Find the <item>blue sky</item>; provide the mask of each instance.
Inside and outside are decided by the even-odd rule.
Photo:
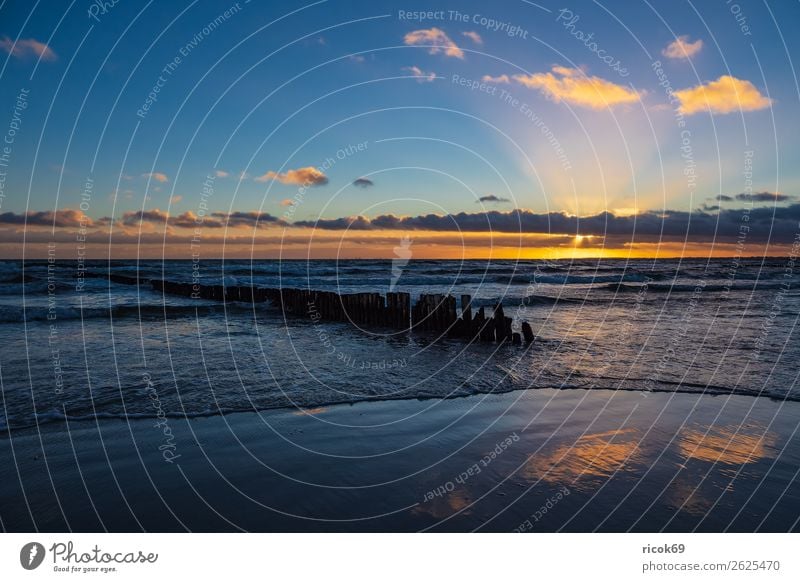
[[[691,211],[715,205],[714,197],[740,193],[748,187],[742,172],[751,151],[753,191],[780,195],[766,204],[789,206],[798,189],[798,88],[792,62],[799,52],[792,26],[800,20],[798,3],[571,2],[567,4],[521,2],[253,2],[120,2],[103,13],[91,2],[3,3],[0,21],[0,102],[9,121],[20,89],[30,90],[6,176],[1,212],[59,211],[78,208],[87,177],[94,179],[89,217],[121,219],[127,213],[156,208],[174,215],[197,211],[205,176],[218,172],[211,210],[284,214],[300,185],[286,172],[318,167],[328,182],[305,189],[290,219],[308,221],[354,216],[447,214],[526,209],[536,213],[561,212],[583,216],[607,211],[621,216],[644,211]],[[659,82],[666,80],[675,92],[700,87],[709,102],[677,124],[675,107]],[[723,77],[734,79],[729,87],[756,91],[729,113],[711,83]],[[592,107],[565,91],[574,78],[601,88]],[[475,90],[454,81],[454,76],[471,81],[494,78]],[[680,37],[687,52],[670,57],[668,47]],[[143,115],[142,109],[161,76],[157,99]],[[694,181],[687,180],[686,139],[688,135]],[[354,188],[352,181],[366,175],[374,185]],[[404,16],[415,11],[436,12],[423,20]],[[626,91],[633,99],[612,101],[617,90]],[[481,204],[478,199],[489,195],[506,200]],[[617,69],[601,60],[596,51],[617,63]],[[661,78],[654,70],[653,61],[661,61]],[[579,40],[590,33],[595,46]],[[181,58],[168,74],[163,68]]]

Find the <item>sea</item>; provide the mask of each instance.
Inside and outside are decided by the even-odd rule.
[[[797,379],[800,357],[797,324],[800,313],[800,273],[793,257],[766,258],[524,261],[504,260],[216,260],[212,261],[126,260],[73,262],[38,260],[0,262],[0,381],[0,435],[66,419],[77,420],[213,416],[281,408],[307,410],[337,404],[399,399],[448,399],[472,395],[548,389],[743,395],[780,401],[800,401]],[[531,344],[516,345],[473,342],[425,332],[363,327],[347,322],[322,322],[307,314],[284,314],[268,303],[249,304],[163,295],[152,290],[150,279],[216,284],[315,289],[341,293],[402,291],[411,293],[414,302],[421,293],[468,294],[489,313],[500,302],[517,332],[522,321],[530,322],[537,339]]]

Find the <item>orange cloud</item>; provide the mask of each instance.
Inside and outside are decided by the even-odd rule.
[[[481,78],[483,82],[496,83],[501,83],[506,84],[510,83],[510,77],[505,74],[495,77],[489,75],[485,75]]]
[[[26,39],[19,39],[15,41],[5,35],[0,41],[0,49],[17,58],[22,58],[30,56],[37,56],[43,60],[48,61],[55,61],[57,57],[56,53],[46,44],[32,38]]]
[[[310,166],[294,170],[290,170],[284,173],[280,173],[273,171],[269,171],[254,179],[259,182],[265,182],[275,180],[287,185],[316,186],[327,184],[329,180],[325,174],[316,168]]]
[[[223,170],[216,170],[215,172],[215,176],[219,178],[225,178],[229,176],[229,173]]]
[[[481,36],[477,32],[471,31],[462,32],[462,35],[468,38],[474,42],[474,43],[479,45],[483,45],[483,40]]]
[[[142,174],[142,177],[152,179],[160,183],[165,183],[169,181],[168,177],[166,174],[159,172],[154,172],[152,173],[146,173]]]
[[[565,101],[574,105],[595,109],[601,109],[616,105],[636,102],[642,95],[638,92],[625,86],[616,84],[598,77],[588,76],[581,70],[568,67],[554,66],[551,73],[540,73],[529,75],[514,75],[514,80],[527,87],[539,90],[555,102]]]
[[[693,42],[689,42],[689,35],[684,35],[677,38],[662,50],[662,54],[667,57],[673,59],[688,59],[701,51],[704,42],[700,39]]]
[[[759,91],[751,82],[723,74],[718,80],[690,88],[676,91],[674,94],[680,102],[679,112],[687,115],[705,111],[712,113],[726,114],[737,111],[753,111],[767,108],[772,104],[772,100],[762,95]]]
[[[406,34],[403,41],[407,45],[420,45],[429,47],[429,54],[437,54],[443,51],[446,56],[464,59],[464,53],[445,32],[438,28],[434,27],[433,28],[416,30]]]
[[[423,71],[417,66],[412,66],[410,67],[404,67],[403,70],[408,71],[417,79],[417,82],[433,82],[437,77],[435,72],[431,72],[427,73]]]

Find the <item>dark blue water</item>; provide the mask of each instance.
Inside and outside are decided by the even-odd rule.
[[[380,399],[438,398],[542,388],[743,394],[774,399],[799,400],[797,318],[800,311],[800,281],[789,258],[731,260],[454,261],[311,261],[142,261],[88,262],[87,277],[81,280],[75,263],[37,261],[0,263],[0,375],[2,379],[0,426],[14,429],[62,418],[196,416],[284,407],[305,407]],[[150,278],[275,287],[302,287],[343,292],[396,291],[471,294],[481,306],[502,301],[517,330],[522,319],[531,322],[538,339],[531,347],[478,344],[381,329],[361,330],[347,323],[317,323],[303,316],[287,319],[270,305],[224,304],[155,294],[145,280]],[[128,285],[108,281],[107,273],[141,277],[142,285]]]

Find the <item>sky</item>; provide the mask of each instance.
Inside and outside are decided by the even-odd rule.
[[[170,2],[4,1],[0,9],[0,257],[118,257],[391,258],[401,239],[413,239],[414,258],[527,258],[793,255],[800,229],[800,89],[793,64],[800,51],[792,26],[800,21],[798,2],[535,2],[238,1]]]

